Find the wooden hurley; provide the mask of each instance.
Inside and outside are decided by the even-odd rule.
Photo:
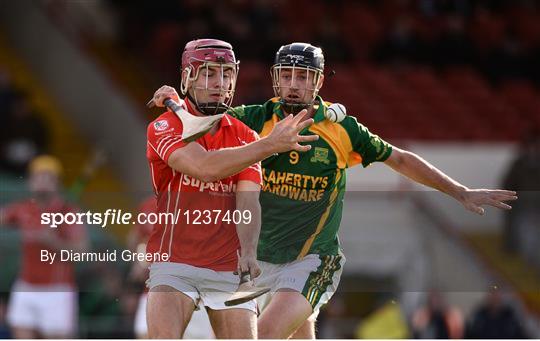
[[[249,279],[250,277],[249,272],[242,272],[240,275],[240,281],[239,285],[237,289],[225,303],[226,306],[233,306],[241,304],[247,302],[256,298],[270,291],[270,288],[266,287],[258,287],[254,285],[253,281]]]

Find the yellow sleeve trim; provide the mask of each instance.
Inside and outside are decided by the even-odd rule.
[[[360,154],[354,151],[351,151],[349,155],[348,166],[351,167],[358,164],[362,163],[362,158]]]

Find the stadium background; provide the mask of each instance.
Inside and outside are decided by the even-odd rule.
[[[348,261],[339,291],[321,317],[318,336],[336,338],[369,336],[412,337],[413,314],[424,305],[429,292],[437,292],[452,306],[458,309],[468,324],[487,296],[499,291],[515,310],[521,326],[532,337],[540,337],[540,226],[538,193],[540,177],[540,5],[538,1],[397,0],[377,1],[243,1],[26,1],[1,1],[0,6],[0,108],[2,112],[1,205],[25,196],[25,164],[36,153],[48,152],[59,157],[66,168],[64,181],[70,196],[86,209],[101,210],[111,207],[133,211],[151,192],[145,156],[145,125],[160,112],[147,110],[144,105],[157,87],[165,83],[177,87],[181,49],[189,39],[213,36],[231,42],[241,63],[235,104],[263,102],[272,96],[269,68],[279,45],[302,40],[324,48],[327,78],[321,93],[324,99],[342,104],[371,130],[396,145],[414,150],[464,184],[477,187],[508,187],[519,190],[521,198],[511,215],[488,209],[485,218],[474,217],[444,196],[420,188],[379,166],[351,170],[341,235]],[[133,314],[140,288],[126,280],[127,265],[119,264],[82,264],[77,268],[80,293],[79,337],[130,337]],[[5,333],[4,315],[10,287],[18,270],[18,231],[4,228],[0,232],[1,301],[0,322]],[[94,249],[122,248],[128,231],[124,225],[103,229],[87,226]],[[23,138],[35,148],[8,152],[8,144]]]

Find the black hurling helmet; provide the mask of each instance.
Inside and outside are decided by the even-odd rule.
[[[295,114],[313,105],[314,100],[318,93],[317,85],[324,71],[324,56],[321,48],[305,43],[293,43],[280,47],[276,54],[274,64],[271,69],[271,73],[274,92],[276,97],[280,97],[280,102],[284,110],[289,113]],[[294,75],[295,70],[305,70],[309,73],[314,72],[315,74],[311,83],[306,85],[306,91],[313,91],[313,95],[309,103],[297,102],[288,100],[281,97],[280,75],[283,69],[290,69]],[[309,77],[307,77],[305,82],[309,82]]]

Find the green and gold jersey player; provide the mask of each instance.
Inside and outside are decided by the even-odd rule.
[[[260,198],[262,209],[262,225],[258,248],[258,260],[278,264],[291,262],[301,259],[309,254],[328,255],[338,255],[339,248],[338,231],[342,214],[346,180],[345,169],[360,164],[365,167],[373,162],[386,160],[392,152],[392,146],[370,131],[353,117],[349,116],[339,123],[332,122],[326,119],[324,113],[330,104],[317,95],[315,102],[314,124],[301,133],[319,135],[319,140],[311,143],[312,149],[304,154],[295,151],[275,155],[262,161],[264,182]],[[230,112],[263,137],[271,131],[275,123],[285,117],[279,98],[275,97],[262,105],[239,106]]]
[[[321,49],[305,43],[294,43],[281,47],[276,54],[275,62],[271,69],[275,97],[261,105],[239,106],[229,112],[264,137],[271,131],[276,123],[287,115],[306,110],[315,122],[300,134],[315,134],[319,136],[318,140],[310,143],[313,148],[303,153],[293,152],[277,154],[262,161],[264,183],[260,196],[262,223],[258,246],[258,258],[262,272],[257,284],[271,288],[273,292],[288,290],[301,293],[307,300],[315,317],[322,305],[326,304],[338,287],[345,259],[340,249],[338,231],[341,220],[346,183],[346,168],[359,164],[366,166],[375,161],[385,161],[392,152],[392,146],[371,133],[353,117],[348,117],[338,123],[325,119],[325,112],[330,104],[317,95],[323,83],[324,57]],[[267,295],[259,301],[260,310],[266,310],[271,303],[272,295]]]

